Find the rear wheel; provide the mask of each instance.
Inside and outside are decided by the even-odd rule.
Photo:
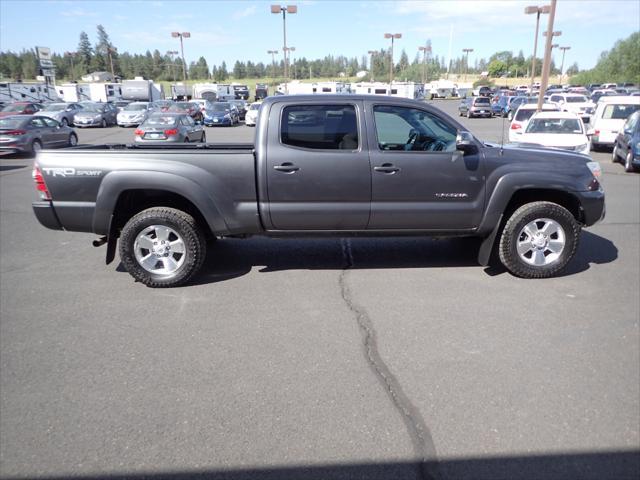
[[[617,148],[617,144],[614,144],[613,150],[612,151],[612,155],[611,159],[612,163],[614,163],[618,162],[618,155]]]
[[[203,143],[206,143],[206,134],[203,130],[201,139],[200,141]]]
[[[472,118],[472,115],[470,110],[468,110],[466,115],[468,119]]]
[[[513,119],[513,111],[509,111],[507,117],[509,121],[512,121]]]
[[[68,126],[69,122],[68,122],[67,118],[63,118],[60,123],[61,123],[62,126]]]
[[[107,122],[106,119],[103,119],[101,123],[101,127],[104,128],[108,127],[107,126]]]
[[[188,137],[186,137],[184,141],[184,143],[189,143],[190,141]]]
[[[73,147],[75,147],[78,143],[78,138],[76,134],[75,133],[71,133],[69,136],[68,142],[68,146]]]
[[[632,162],[633,158],[633,154],[631,150],[631,148],[630,147],[626,157],[625,158],[625,162],[624,164],[626,173],[627,172],[634,172],[635,168]]]
[[[580,226],[571,213],[560,205],[549,202],[532,202],[522,206],[513,213],[506,223],[501,236],[499,246],[499,257],[502,263],[512,274],[524,278],[546,278],[551,277],[560,272],[574,256],[579,242]]]
[[[132,217],[123,228],[120,239],[120,257],[126,269],[134,278],[147,286],[155,288],[178,286],[187,282],[201,267],[206,255],[206,242],[203,234],[192,216],[182,211],[166,207],[158,207],[145,210]]]

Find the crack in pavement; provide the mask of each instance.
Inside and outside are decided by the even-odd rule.
[[[394,407],[400,414],[409,434],[416,458],[419,477],[423,480],[434,480],[442,478],[437,465],[437,453],[431,433],[419,411],[403,391],[399,383],[379,354],[377,342],[377,336],[372,321],[364,308],[356,304],[351,291],[347,283],[347,274],[354,266],[350,240],[341,239],[342,252],[346,265],[340,273],[339,282],[342,297],[348,308],[355,316],[359,328],[362,334],[365,358],[388,395]]]

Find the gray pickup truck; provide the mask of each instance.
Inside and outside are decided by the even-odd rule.
[[[206,254],[207,241],[220,237],[272,236],[371,235],[475,236],[483,238],[478,255],[479,264],[487,265],[494,251],[504,266],[516,276],[531,278],[553,277],[574,257],[582,227],[592,225],[605,215],[604,193],[599,181],[600,167],[587,156],[568,151],[537,148],[511,148],[481,142],[448,115],[423,102],[376,96],[322,95],[269,97],[260,107],[255,144],[213,144],[164,146],[102,145],[41,152],[35,161],[33,177],[41,199],[32,205],[39,223],[51,229],[92,232],[101,236],[93,245],[107,244],[107,264],[114,259],[117,242],[122,263],[135,279],[151,287],[166,287],[184,284],[200,269]]]

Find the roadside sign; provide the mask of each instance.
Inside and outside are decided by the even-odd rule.
[[[36,47],[36,52],[38,56],[40,67],[48,69],[54,67],[51,57],[51,50],[47,47]]]

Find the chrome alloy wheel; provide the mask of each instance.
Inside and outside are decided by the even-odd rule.
[[[566,236],[564,231],[558,222],[547,218],[542,218],[534,220],[523,227],[518,236],[516,248],[521,260],[531,265],[538,266],[544,266],[549,265],[557,261],[564,249],[566,242]]]
[[[135,257],[139,265],[147,271],[154,274],[170,276],[175,273],[182,265],[185,259],[185,246],[184,241],[176,231],[169,227],[162,225],[151,225],[140,232],[137,236],[134,243],[134,249]]]

